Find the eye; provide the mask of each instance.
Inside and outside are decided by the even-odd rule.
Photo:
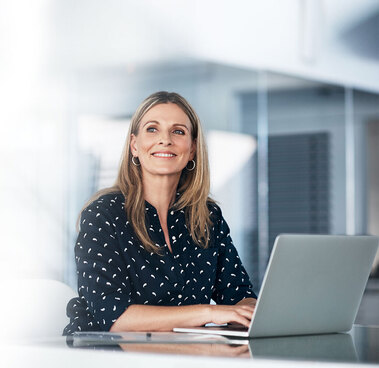
[[[186,133],[181,129],[176,129],[175,128],[174,133],[179,135],[183,135]]]
[[[145,130],[148,132],[151,132],[152,133],[158,130],[154,127],[149,127]]]

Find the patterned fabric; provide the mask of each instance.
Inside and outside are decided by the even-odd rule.
[[[156,209],[146,201],[146,221],[148,232],[152,240],[162,251],[160,255],[146,251],[134,233],[131,225],[127,219],[124,207],[124,198],[122,194],[109,194],[101,197],[88,206],[83,212],[81,218],[80,230],[75,248],[79,297],[68,302],[67,313],[71,321],[64,331],[65,335],[78,331],[108,331],[117,318],[132,304],[144,304],[166,306],[174,306],[198,304],[209,304],[212,298],[217,304],[234,304],[246,297],[255,297],[249,278],[240,260],[229,234],[229,229],[218,206],[213,204],[209,205],[210,213],[213,224],[211,230],[209,247],[205,250],[194,243],[186,226],[184,211],[169,210],[167,219],[172,253],[168,250]]]

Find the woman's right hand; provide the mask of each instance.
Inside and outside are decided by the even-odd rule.
[[[214,305],[202,304],[183,306],[161,306],[139,305],[132,305],[127,308],[115,322],[110,329],[111,332],[132,331],[171,331],[176,327],[192,327],[201,326],[208,323],[222,324],[229,323],[238,324],[248,327],[255,307],[255,299],[245,299],[235,305]]]
[[[210,305],[210,322],[217,324],[223,324],[228,323],[239,324],[244,326],[249,327],[253,312],[254,312],[254,305],[240,305]]]

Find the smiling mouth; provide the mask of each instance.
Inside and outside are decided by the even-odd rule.
[[[159,157],[168,158],[177,156],[175,154],[167,153],[153,153],[152,155],[155,157]]]

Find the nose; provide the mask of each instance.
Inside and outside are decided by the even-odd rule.
[[[168,146],[172,144],[171,137],[170,133],[168,132],[162,132],[159,138],[159,144],[166,146]]]

